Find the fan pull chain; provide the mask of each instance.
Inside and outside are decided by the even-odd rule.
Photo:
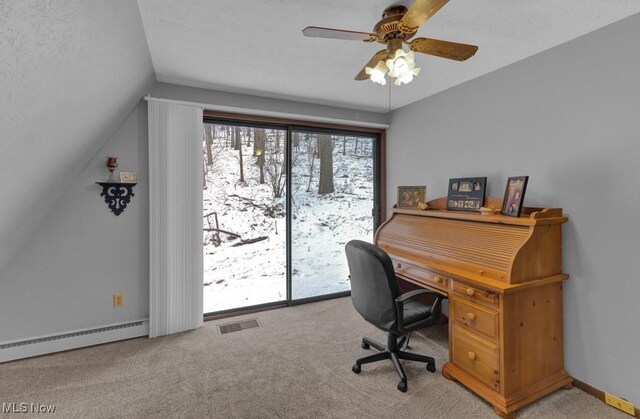
[[[391,112],[391,83],[387,83],[388,87],[388,112]]]

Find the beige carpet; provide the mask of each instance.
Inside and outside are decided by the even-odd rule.
[[[408,376],[408,393],[396,391],[398,379],[390,362],[365,365],[358,376],[350,371],[354,360],[371,352],[359,348],[362,334],[384,342],[384,335],[359,317],[347,297],[333,300],[242,316],[238,319],[257,318],[261,327],[220,335],[217,326],[237,319],[228,319],[207,323],[198,330],[155,339],[140,338],[0,365],[0,402],[56,404],[56,413],[33,415],[39,417],[84,418],[318,418],[496,418],[490,406],[460,385],[442,378],[440,372],[447,355],[446,326],[433,327],[412,338],[410,350],[436,357],[437,373],[429,373],[419,364],[403,362]],[[629,417],[579,390],[558,391],[521,410],[518,418],[625,418]],[[29,417],[25,415],[0,413],[0,417]]]

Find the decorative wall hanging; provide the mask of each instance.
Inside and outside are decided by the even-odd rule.
[[[103,182],[102,182],[95,182],[103,188],[100,196],[104,197],[105,202],[113,213],[117,216],[121,214],[130,202],[131,198],[134,196],[133,187],[136,183]]]

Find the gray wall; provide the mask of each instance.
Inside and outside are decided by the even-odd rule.
[[[52,202],[41,201],[37,204],[47,208],[46,217],[34,228],[34,232],[1,272],[0,313],[0,342],[27,338],[147,318],[149,309],[148,192],[148,131],[146,102],[141,99],[100,151],[73,165],[80,165],[81,171],[77,176],[70,172],[69,186]],[[150,94],[157,97],[217,105],[255,113],[294,114],[299,117],[320,118],[364,124],[382,124],[388,119],[386,115],[271,99],[158,83],[149,90]],[[111,213],[99,195],[100,187],[94,183],[106,179],[105,157],[108,153],[119,156],[119,166],[115,171],[136,171],[140,182],[134,188],[135,195],[126,210],[119,217]],[[114,310],[111,296],[117,292],[125,293],[125,306]],[[27,182],[21,182],[23,189],[32,186]]]
[[[156,82],[139,11],[135,1],[125,0],[95,1],[90,0],[60,1],[23,0],[19,1],[0,1],[0,170],[2,205],[0,216],[0,285],[5,286],[6,277],[1,274],[8,263],[37,231],[51,208],[90,159],[104,144],[131,111],[143,93]]]
[[[141,101],[97,154],[84,163],[85,167],[55,203],[35,233],[2,273],[2,291],[0,295],[0,342],[148,318],[148,198],[147,179],[148,163],[146,102]],[[111,154],[119,156],[119,166],[115,171],[136,171],[140,180],[133,190],[135,195],[124,212],[117,217],[110,211],[100,194],[101,188],[94,182],[106,180],[105,156]],[[112,307],[112,295],[117,292],[124,292],[125,302],[124,307],[116,309]]]
[[[388,196],[394,197],[397,185],[427,184],[429,199],[445,195],[449,177],[488,176],[488,195],[502,197],[507,176],[530,175],[525,205],[562,207],[571,220],[563,227],[564,270],[571,275],[564,288],[565,366],[572,376],[599,389],[613,393],[640,405],[640,363],[636,361],[640,337],[640,303],[640,283],[637,272],[638,251],[640,247],[640,194],[636,188],[640,179],[640,47],[640,14],[399,110],[393,114],[388,137]]]
[[[297,102],[288,100],[274,99],[182,86],[164,83],[157,83],[150,91],[150,96],[162,98],[187,101],[209,105],[207,109],[219,110],[226,112],[238,112],[249,114],[314,121],[386,128],[388,124],[389,115],[385,114],[306,103]]]

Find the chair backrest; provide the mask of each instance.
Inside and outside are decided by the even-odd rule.
[[[351,296],[354,307],[363,318],[382,330],[388,331],[397,327],[397,317],[395,305],[395,298],[399,296],[400,292],[395,275],[392,262],[388,254],[373,244],[358,240],[352,240],[347,243],[345,247],[351,281]]]

